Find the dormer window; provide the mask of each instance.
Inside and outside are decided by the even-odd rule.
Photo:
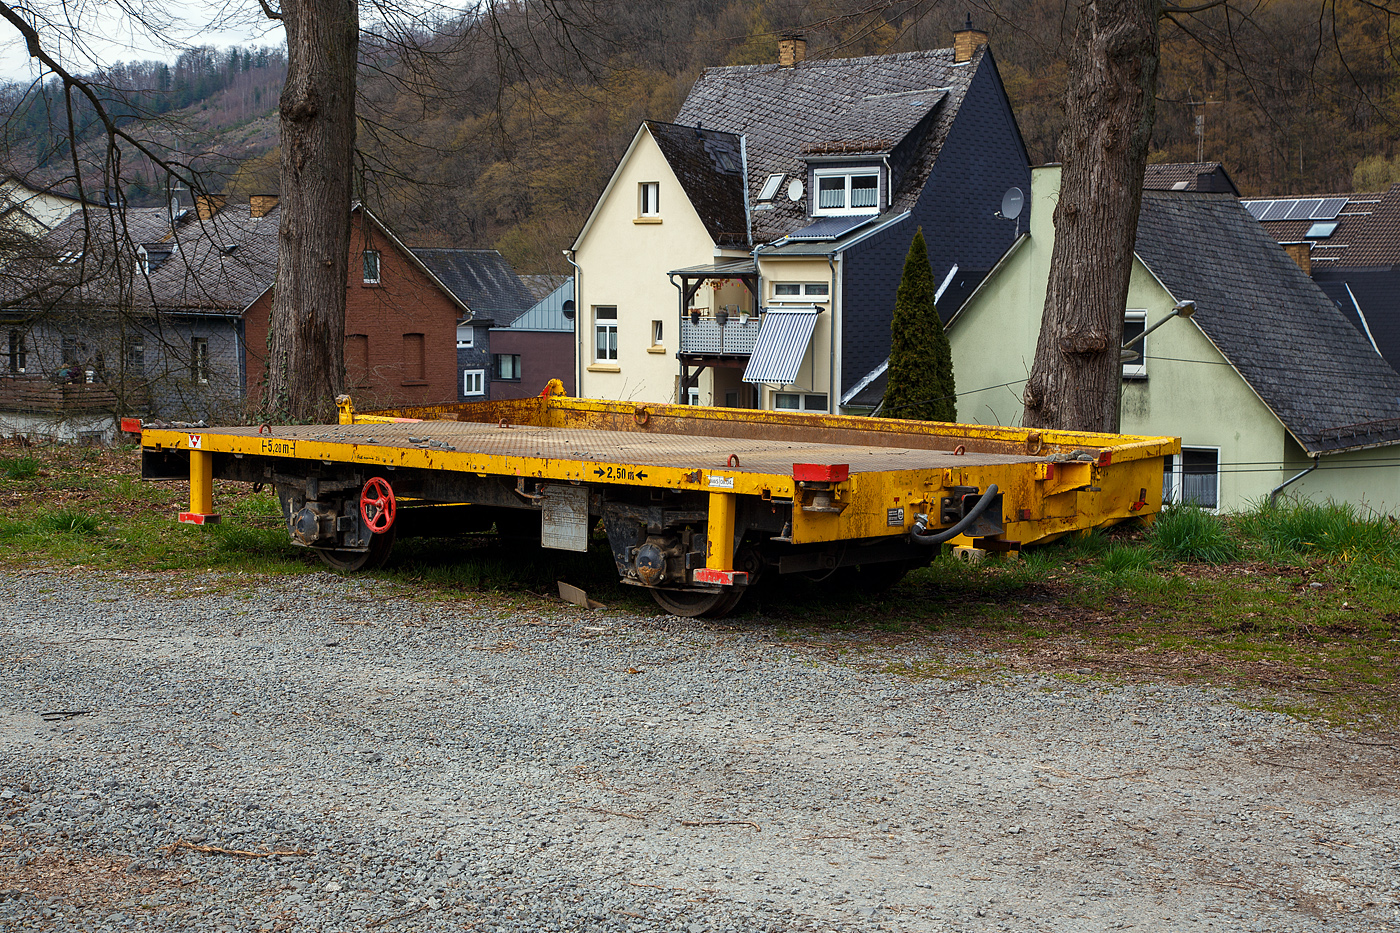
[[[879,188],[880,174],[878,168],[862,168],[842,167],[817,169],[815,173],[816,201],[812,211],[813,215],[873,214],[879,211]]]

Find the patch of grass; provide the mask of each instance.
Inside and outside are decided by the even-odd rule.
[[[1242,550],[1219,517],[1192,505],[1173,505],[1161,510],[1149,534],[1149,540],[1154,550],[1167,559],[1212,564],[1223,564],[1239,559]]]
[[[1265,550],[1280,555],[1319,555],[1331,558],[1360,559],[1377,563],[1395,563],[1400,556],[1400,529],[1394,519],[1366,513],[1348,503],[1295,501],[1279,505],[1262,502],[1254,509],[1237,517],[1235,523],[1241,535],[1256,542]]]
[[[1116,544],[1103,553],[1097,568],[1106,574],[1121,574],[1127,572],[1142,572],[1151,569],[1154,563],[1154,554],[1146,548]]]
[[[28,480],[36,478],[42,469],[42,462],[31,456],[23,455],[15,457],[0,457],[0,478],[12,480]]]
[[[53,511],[42,512],[33,522],[31,526],[34,533],[41,534],[70,535],[88,536],[98,534],[100,527],[97,516],[74,508],[63,508]]]

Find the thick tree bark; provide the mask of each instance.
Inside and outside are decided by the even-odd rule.
[[[1122,330],[1145,169],[1154,116],[1159,53],[1158,34],[1159,0],[1086,0],[1082,5],[1066,100],[1067,127],[1061,143],[1062,177],[1058,204],[1054,213],[1055,237],[1041,329],[1033,369],[1024,394],[1025,426],[1090,431],[1116,431]]]
[[[279,11],[287,34],[288,74],[280,100],[281,172],[278,271],[269,326],[268,373],[263,403],[269,415],[300,421],[329,418],[344,381],[344,326],[355,127],[355,88],[359,30],[357,0],[286,0]]]

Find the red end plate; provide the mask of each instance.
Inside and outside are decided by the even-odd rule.
[[[120,430],[125,433],[131,433],[138,434],[142,432],[142,421],[138,418],[122,418],[120,424]]]
[[[849,476],[849,464],[793,464],[793,479],[800,482],[845,482]]]

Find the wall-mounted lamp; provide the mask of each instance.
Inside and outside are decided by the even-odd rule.
[[[1128,349],[1143,341],[1145,337],[1175,317],[1187,319],[1193,316],[1196,310],[1196,303],[1192,300],[1183,300],[1177,302],[1168,315],[1144,329],[1144,331],[1122,345],[1120,356],[1120,362],[1130,362],[1138,359],[1138,354]]]

